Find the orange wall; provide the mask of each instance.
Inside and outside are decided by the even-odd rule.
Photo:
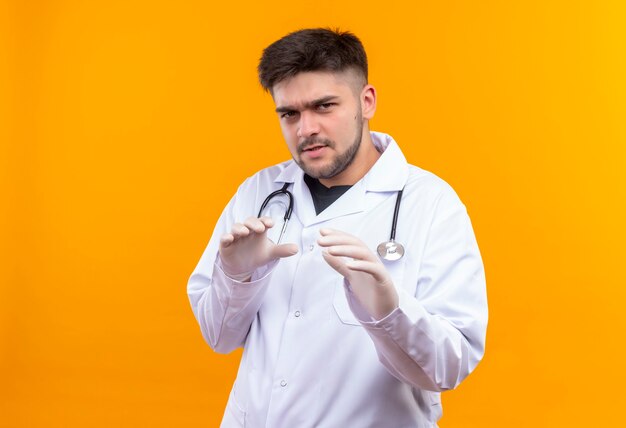
[[[222,207],[245,176],[288,157],[269,98],[256,83],[255,67],[262,48],[288,31],[310,26],[338,26],[360,35],[370,56],[371,81],[379,90],[379,107],[372,128],[393,134],[410,161],[450,181],[468,206],[486,265],[490,303],[490,322],[486,360],[457,391],[444,394],[445,412],[441,428],[626,426],[624,385],[626,194],[626,4],[621,1],[379,1],[225,2],[219,5],[206,1],[11,1],[0,3],[0,227],[0,427],[217,427],[240,355],[215,355],[203,342],[186,298],[186,281],[201,254]]]

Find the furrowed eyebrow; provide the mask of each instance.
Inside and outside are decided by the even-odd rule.
[[[331,96],[326,96],[316,99],[304,104],[304,109],[309,109],[322,104],[328,103],[337,99],[339,96],[329,95]],[[274,109],[278,113],[282,113],[294,111],[299,111],[295,106],[281,106]]]

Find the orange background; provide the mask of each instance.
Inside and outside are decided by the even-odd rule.
[[[486,265],[490,308],[487,354],[477,371],[455,391],[444,394],[443,427],[551,427],[624,426],[626,259],[626,4],[621,1],[342,1],[261,2],[153,1],[13,1],[0,2],[0,270],[0,427],[214,427],[219,423],[241,353],[216,355],[204,344],[186,298],[186,281],[203,251],[218,215],[240,182],[258,169],[289,158],[269,97],[257,85],[255,68],[262,48],[289,31],[309,26],[336,26],[356,32],[365,44],[371,63],[370,80],[379,91],[379,106],[371,128],[393,134],[410,161],[441,176],[455,188],[468,207]]]

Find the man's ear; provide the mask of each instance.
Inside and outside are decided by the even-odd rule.
[[[369,85],[364,86],[362,90],[360,95],[360,99],[362,111],[362,115],[363,119],[368,120],[372,119],[376,110],[376,91],[373,86],[368,84]]]

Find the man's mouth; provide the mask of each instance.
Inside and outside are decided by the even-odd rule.
[[[310,154],[317,152],[327,147],[333,147],[333,143],[329,140],[323,139],[316,139],[310,138],[312,139],[304,140],[298,148],[298,152],[302,154],[303,153],[307,152]]]
[[[315,146],[308,147],[303,150],[304,151],[316,151],[324,147],[327,147],[324,145],[313,145]]]

